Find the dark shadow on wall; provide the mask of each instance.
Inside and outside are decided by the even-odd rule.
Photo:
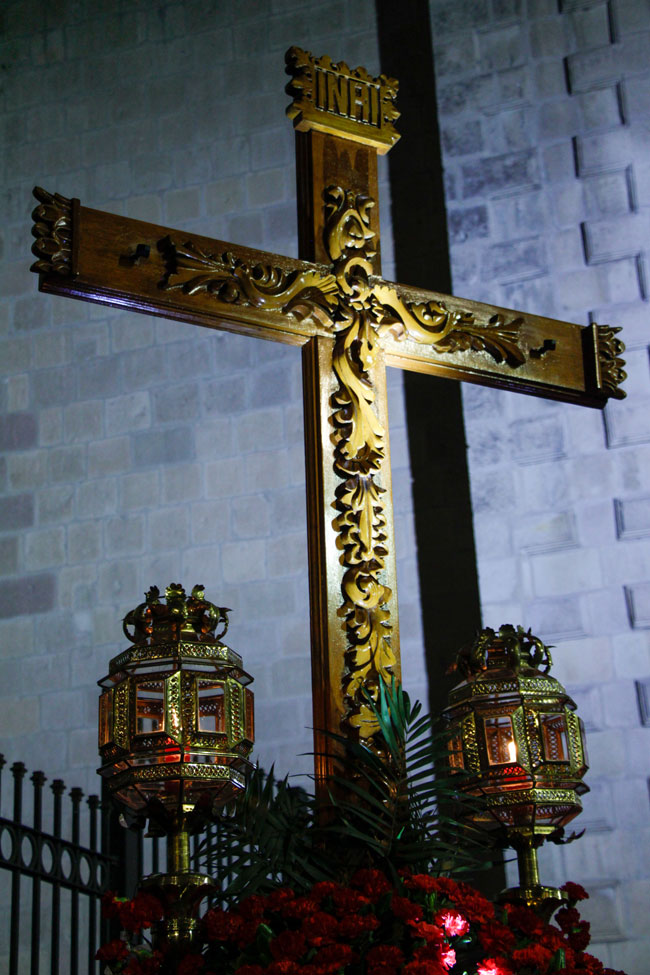
[[[404,384],[411,465],[423,626],[429,679],[429,704],[434,714],[444,707],[451,681],[443,676],[457,649],[470,640],[481,623],[480,607],[460,383],[406,371]],[[397,281],[451,294],[451,275],[429,9],[427,0],[403,0],[398,6],[389,0],[376,0],[381,71],[400,80],[397,107],[401,114],[397,126],[402,138],[388,156]],[[486,892],[496,892],[506,884],[502,867],[483,877]]]

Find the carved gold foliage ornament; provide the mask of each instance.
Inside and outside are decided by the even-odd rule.
[[[70,275],[72,271],[72,201],[57,193],[53,194],[39,187],[34,187],[34,195],[40,203],[33,211],[32,216],[35,222],[32,228],[32,234],[36,239],[32,246],[32,252],[39,259],[31,265],[31,271],[47,273],[53,272],[62,275]]]
[[[621,357],[626,345],[616,336],[622,328],[605,325],[598,325],[594,323],[593,326],[596,351],[596,357],[597,377],[599,385],[606,390],[609,396],[619,399],[625,398],[626,394],[619,386],[628,377],[623,367],[625,363]]]
[[[371,738],[376,728],[375,718],[364,697],[364,691],[375,694],[381,678],[389,683],[396,658],[390,642],[391,626],[387,604],[392,591],[381,582],[387,556],[384,509],[381,497],[383,489],[378,481],[386,452],[386,432],[376,412],[372,373],[381,334],[389,330],[397,341],[408,337],[443,354],[469,350],[482,351],[516,369],[527,358],[519,343],[523,318],[506,322],[497,314],[484,324],[478,323],[469,311],[449,311],[442,301],[406,302],[389,284],[372,284],[370,259],[375,255],[374,233],[370,225],[370,213],[375,202],[367,196],[339,186],[329,186],[323,191],[326,216],[324,234],[327,252],[334,266],[338,295],[333,325],[337,334],[332,365],[339,385],[331,398],[335,472],[344,480],[336,491],[337,516],[333,522],[344,571],[342,586],[344,601],[338,613],[344,617],[349,642],[344,688],[348,710],[345,720],[364,738]]]
[[[315,270],[289,271],[273,266],[260,264],[250,265],[228,252],[218,256],[206,252],[191,240],[179,245],[168,236],[158,244],[165,258],[167,273],[162,287],[166,290],[179,290],[188,295],[207,293],[226,303],[245,305],[292,314],[300,320],[311,314],[327,327],[331,321],[331,311],[336,302],[337,285],[333,274],[324,275]]]

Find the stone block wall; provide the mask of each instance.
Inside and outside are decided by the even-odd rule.
[[[578,876],[593,894],[585,913],[593,920],[597,954],[614,967],[641,974],[647,969],[650,841],[648,687],[650,668],[650,492],[650,423],[648,265],[650,233],[648,174],[650,8],[645,0],[520,0],[464,3],[432,0],[430,7],[435,50],[442,143],[446,173],[454,293],[584,324],[594,321],[623,326],[628,366],[627,399],[598,412],[465,385],[463,392],[483,614],[487,626],[520,621],[556,647],[554,673],[568,685],[587,724],[591,769],[584,811],[574,826],[588,830],[579,843],[543,851],[543,878],[550,882]]]
[[[256,679],[258,758],[281,773],[311,769],[311,697],[300,352],[295,348],[39,294],[30,266],[32,187],[37,184],[102,209],[292,256],[297,250],[293,132],[286,111],[284,52],[292,43],[379,71],[373,4],[263,0],[259,2],[61,2],[10,0],[1,9],[5,85],[2,97],[3,168],[0,362],[2,367],[0,554],[0,752],[96,792],[96,683],[124,643],[120,620],[150,585],[205,583],[209,599],[233,608],[229,638]],[[423,669],[401,380],[398,372],[390,377],[401,562],[411,613],[406,639],[418,675]],[[383,246],[386,272],[391,273],[390,213],[385,205]]]

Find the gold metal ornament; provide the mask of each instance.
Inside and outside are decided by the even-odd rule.
[[[145,601],[127,614],[123,622],[124,633],[133,644],[111,660],[107,677],[100,681],[99,716],[99,749],[103,763],[99,771],[113,796],[142,821],[148,818],[150,834],[167,835],[167,873],[146,878],[141,885],[158,896],[166,906],[165,936],[175,943],[189,939],[196,926],[196,908],[211,886],[210,878],[190,871],[189,835],[244,786],[254,735],[253,695],[247,686],[251,681],[238,654],[221,641],[228,627],[228,611],[206,600],[203,586],[194,586],[189,597],[178,583],[167,586],[164,602],[156,586],[145,593]]]
[[[466,773],[460,788],[467,794],[484,799],[478,810],[470,816],[475,824],[494,831],[499,844],[516,848],[521,885],[504,892],[501,899],[549,909],[565,898],[561,891],[540,884],[536,849],[547,839],[557,843],[570,842],[564,836],[565,827],[582,809],[580,796],[589,790],[582,780],[588,767],[582,723],[575,713],[576,705],[559,682],[549,674],[552,662],[549,648],[529,631],[506,623],[496,632],[488,627],[480,632],[472,643],[459,652],[454,668],[464,678],[451,692],[445,714],[450,726],[450,765]]]

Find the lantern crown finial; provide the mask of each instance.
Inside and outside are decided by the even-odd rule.
[[[473,641],[460,650],[454,663],[449,669],[452,672],[459,671],[465,679],[470,680],[496,664],[501,664],[517,674],[524,668],[539,670],[548,675],[552,665],[551,647],[545,645],[541,639],[533,635],[530,628],[526,631],[521,625],[515,626],[506,622],[496,631],[489,627],[480,630]]]
[[[166,603],[161,602],[159,587],[153,585],[145,594],[145,601],[126,614],[123,621],[123,632],[133,644],[157,644],[179,641],[215,643],[225,635],[228,628],[228,608],[217,606],[205,599],[205,587],[201,584],[194,586],[189,597],[179,583],[170,583],[165,590]],[[221,623],[224,627],[216,634],[217,628]]]

